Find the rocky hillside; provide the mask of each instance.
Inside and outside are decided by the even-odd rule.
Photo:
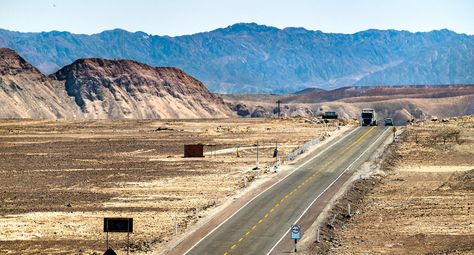
[[[0,118],[42,118],[46,119],[67,118],[78,118],[82,116],[79,107],[76,106],[72,98],[68,97],[62,83],[50,79],[43,74],[10,49],[0,48]]]
[[[75,97],[75,101],[87,118],[136,118],[140,119],[149,118],[220,118],[232,115],[231,111],[220,98],[210,93],[202,83],[177,68],[165,67],[153,67],[133,61],[127,60],[80,59],[56,72],[52,77],[65,82],[65,88],[69,96]]]
[[[24,60],[13,51],[8,49],[0,49],[0,89],[4,92],[0,94],[0,118],[46,118],[50,119],[61,118],[90,118],[94,119],[125,118],[145,119],[164,118],[219,118],[233,116],[233,112],[224,104],[223,100],[211,93],[197,80],[177,68],[161,67],[154,67],[128,60],[80,59],[49,76],[44,75]]]
[[[21,33],[4,30],[0,30],[0,46],[13,48],[42,71],[47,73],[51,73],[80,58],[90,57],[131,59],[155,66],[175,66],[194,76],[205,83],[211,91],[222,93],[282,93],[295,92],[308,87],[316,87],[331,89],[347,86],[385,85],[468,84],[474,83],[474,36],[456,33],[448,30],[414,33],[392,30],[369,30],[351,34],[338,34],[307,30],[303,28],[289,28],[281,29],[249,23],[241,23],[212,31],[184,36],[171,37],[167,36],[154,36],[141,32],[132,33],[118,29],[91,35],[82,35],[65,32]]]

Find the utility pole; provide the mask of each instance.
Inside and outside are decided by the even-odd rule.
[[[259,170],[259,144],[257,140],[256,147],[256,166],[251,170]]]
[[[281,114],[281,110],[280,106],[281,102],[282,101],[278,100],[276,101],[277,105],[278,118],[280,118]]]

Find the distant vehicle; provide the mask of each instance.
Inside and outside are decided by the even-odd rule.
[[[363,109],[361,114],[362,122],[362,126],[377,126],[378,124],[376,118],[376,114],[374,109],[364,108],[366,109]]]
[[[385,118],[384,122],[385,126],[394,126],[393,119],[391,118]]]
[[[322,117],[324,119],[337,119],[338,117],[337,113],[335,112],[327,111],[326,113],[325,111]]]

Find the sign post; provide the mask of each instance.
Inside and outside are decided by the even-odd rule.
[[[295,250],[293,251],[297,252],[297,240],[301,238],[301,229],[300,225],[294,224],[291,228],[291,238],[294,239],[295,243]]]
[[[133,233],[133,218],[104,218],[104,232],[106,232],[106,240],[107,250],[109,249],[108,238],[108,233],[111,232],[118,232],[127,233],[127,254],[129,254],[129,247],[130,249],[129,241],[130,233]]]

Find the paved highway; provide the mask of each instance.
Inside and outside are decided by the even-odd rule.
[[[346,175],[368,160],[370,156],[391,133],[387,127],[359,127],[350,133],[332,144],[301,165],[291,174],[281,181],[277,183],[241,208],[221,225],[187,251],[187,254],[203,255],[208,254],[259,254],[278,253],[276,247],[283,245],[283,240],[289,239],[289,229],[292,224],[299,221],[309,208],[317,205],[322,195],[339,180],[341,176]],[[314,219],[318,215],[311,215]]]

